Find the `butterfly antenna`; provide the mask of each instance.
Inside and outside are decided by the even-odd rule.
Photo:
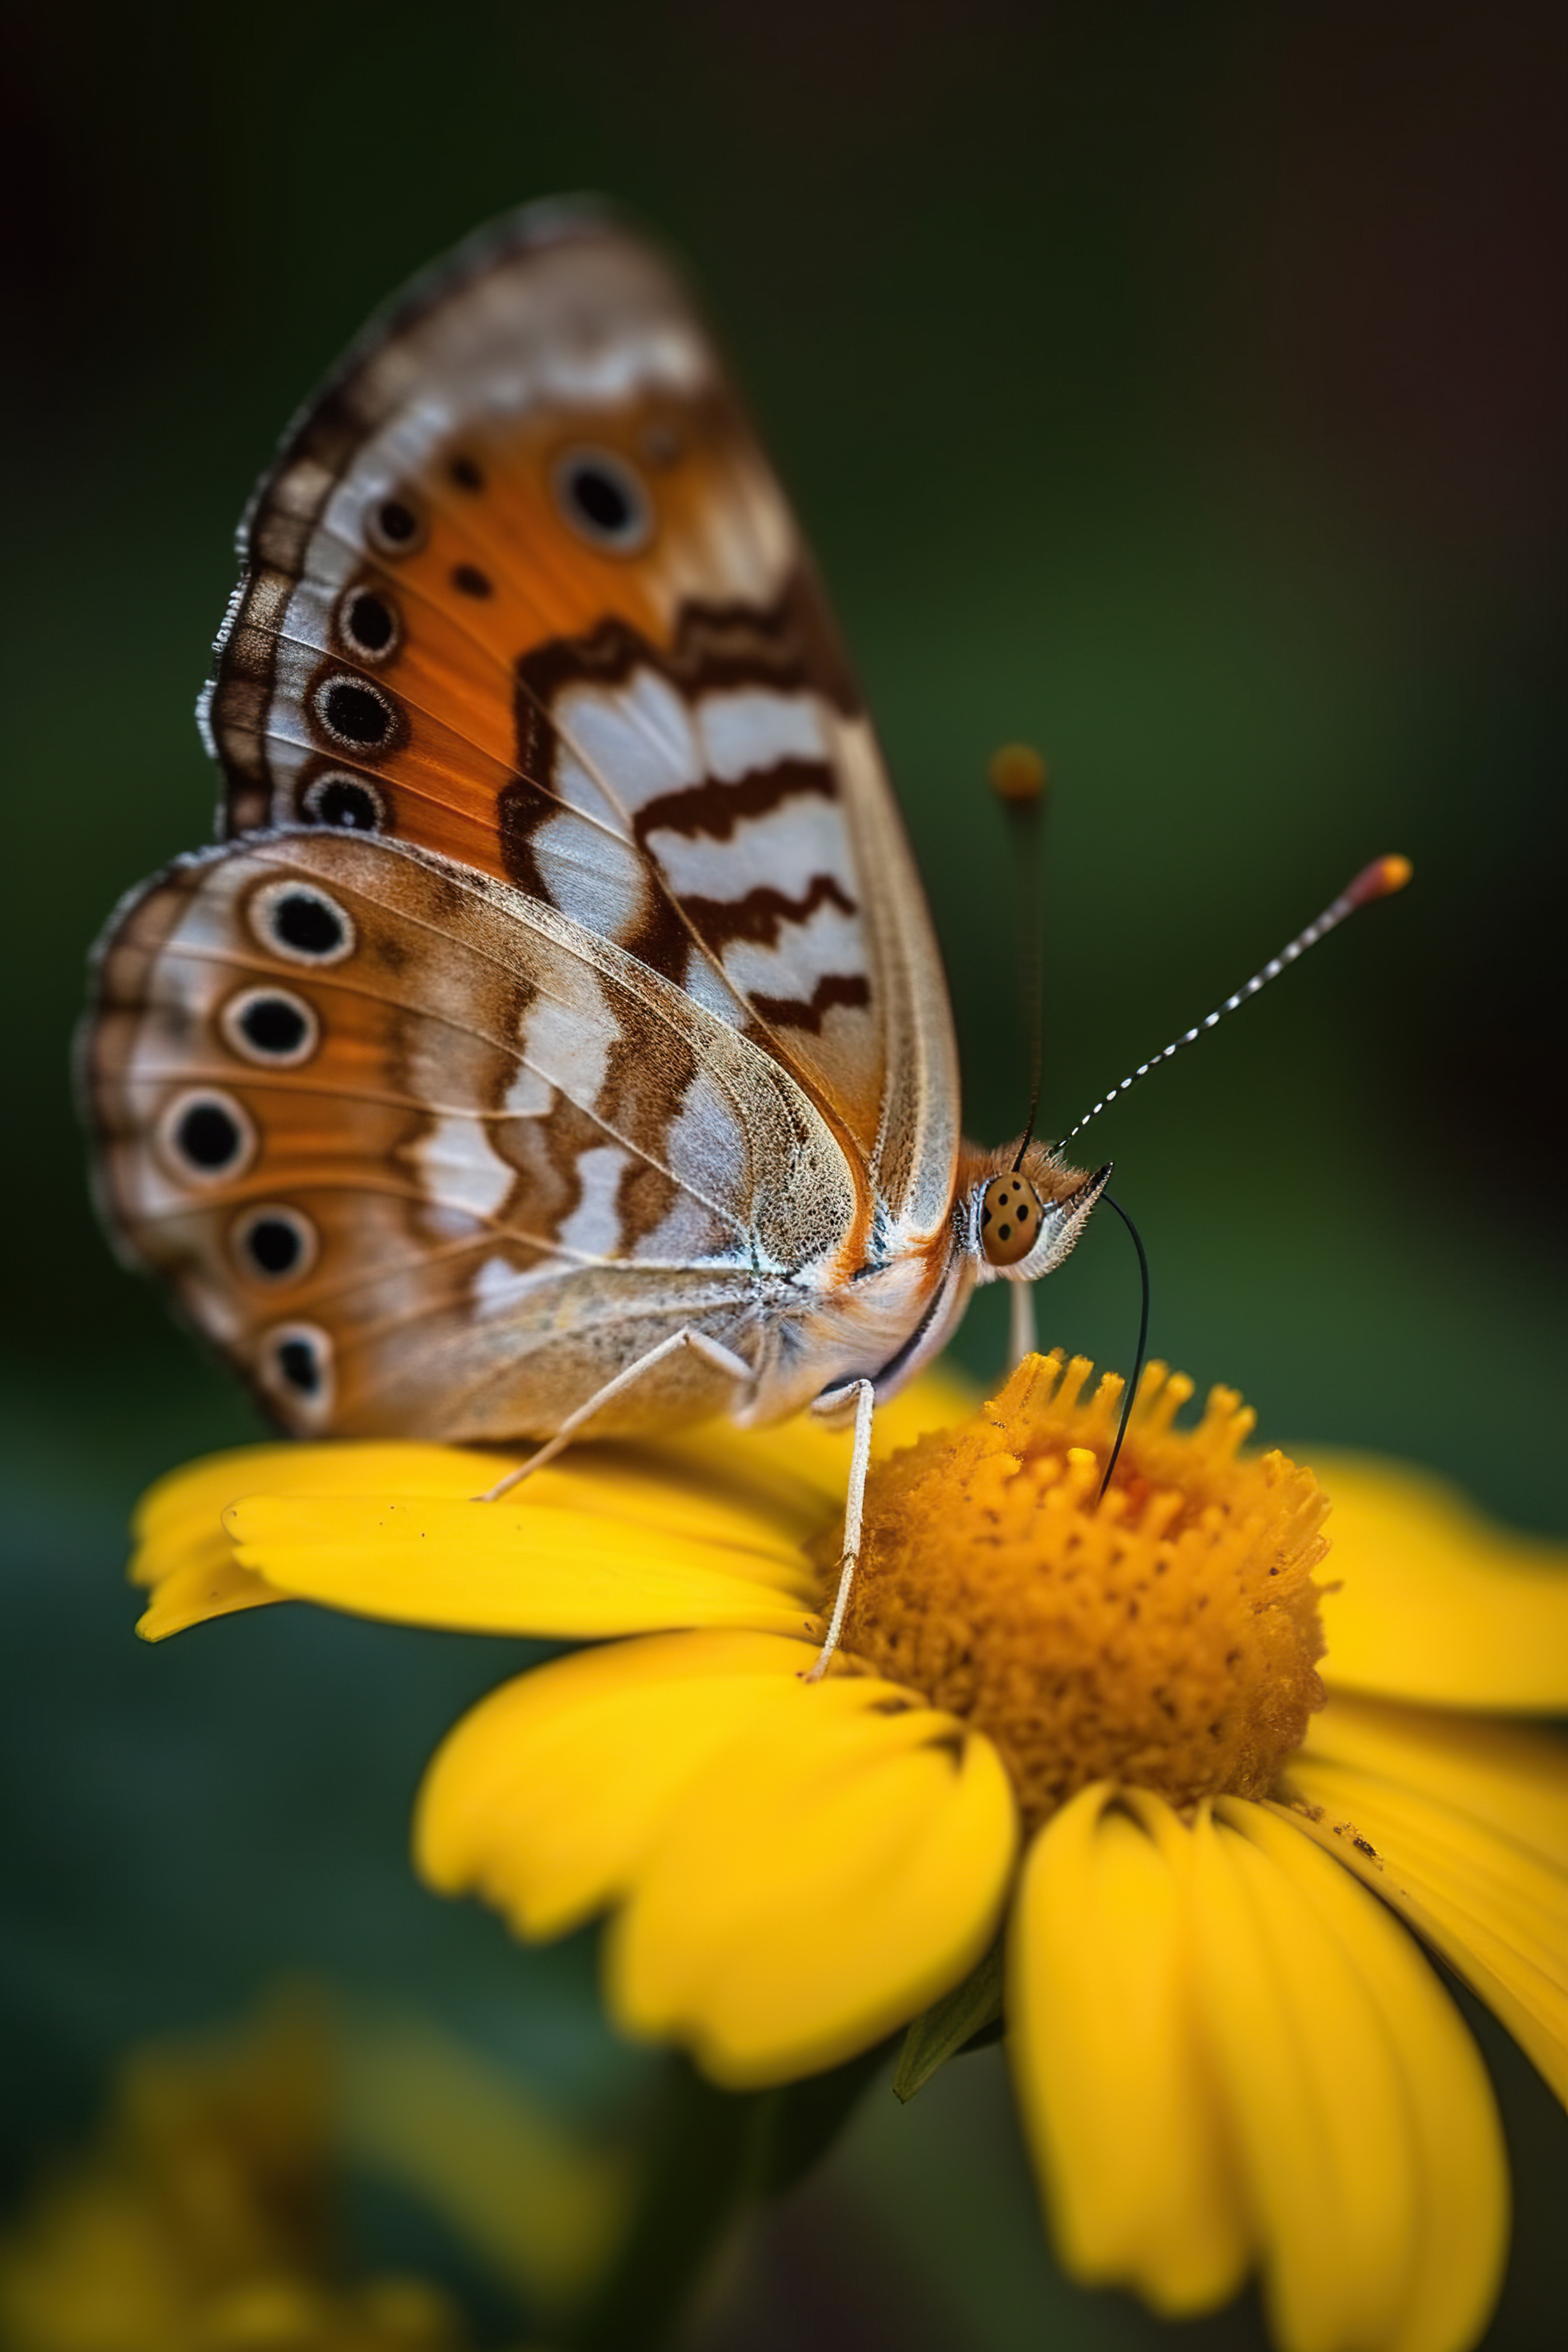
[[[1343,922],[1355,909],[1403,890],[1414,872],[1409,858],[1393,854],[1374,860],[1365,866],[1321,915],[1214,1011],[1121,1080],[1080,1118],[1061,1139],[1058,1151],[1071,1142],[1090,1121],[1142,1078],[1216,1026]]]
[[[1030,1108],[1024,1135],[1013,1165],[1016,1173],[1035,1130],[1040,1101],[1043,1066],[1042,945],[1039,892],[1041,821],[1048,785],[1047,765],[1036,749],[1021,742],[1000,746],[988,763],[989,784],[1005,809],[1015,845],[1016,933],[1018,944],[1020,1002],[1030,1009]]]
[[[1150,1319],[1150,1273],[1145,1249],[1133,1221],[1112,1196],[1102,1191],[1100,1200],[1114,1211],[1132,1237],[1140,1265],[1142,1286],[1141,1321],[1132,1374],[1124,1390],[1117,1433],[1097,1499],[1104,1498],[1121,1450],[1139,1389],[1145,1358]]]

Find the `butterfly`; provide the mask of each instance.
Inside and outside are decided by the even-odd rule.
[[[219,845],[182,858],[120,906],[100,947],[82,1065],[104,1216],[127,1257],[164,1279],[184,1316],[241,1370],[272,1417],[295,1434],[549,1441],[530,1468],[579,1430],[632,1433],[724,1412],[743,1427],[813,1409],[857,1420],[844,1584],[853,1563],[872,1411],[944,1345],[977,1282],[1037,1280],[1071,1249],[1110,1171],[1082,1173],[1026,1139],[990,1153],[962,1139],[954,1031],[931,921],[877,744],[800,533],[683,281],[656,249],[593,205],[531,206],[462,246],[375,319],[296,423],[240,526],[243,562],[199,715],[226,779]]]

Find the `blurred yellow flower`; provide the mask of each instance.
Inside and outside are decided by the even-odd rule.
[[[764,2086],[831,2066],[913,2018],[977,2021],[999,1933],[1013,2074],[1059,2253],[1078,2279],[1130,2285],[1171,2315],[1215,2307],[1256,2269],[1287,2352],[1465,2352],[1484,2328],[1506,2252],[1508,2183],[1496,2106],[1475,2045],[1396,1911],[1490,2004],[1559,2093],[1568,2096],[1568,1748],[1480,1714],[1568,1706],[1568,1558],[1485,1525],[1436,1481],[1374,1461],[1321,1462],[1324,1486],[1278,1454],[1243,1454],[1253,1418],[1220,1390],[1194,1431],[1173,1426],[1191,1384],[1150,1367],[1110,1494],[1097,1499],[1120,1384],[1087,1393],[1088,1364],[1033,1358],[980,1412],[937,1378],[880,1412],[863,1559],[842,1648],[824,1683],[808,1685],[844,1481],[844,1443],[812,1426],[573,1453],[500,1505],[473,1503],[493,1458],[413,1443],[251,1448],[175,1473],[143,1505],[135,1576],[149,1588],[148,1636],[287,1596],[402,1622],[599,1642],[505,1685],[458,1724],[429,1769],[416,1824],[418,1864],[437,1888],[482,1894],[526,1937],[552,1937],[608,1908],[607,1998],[628,2032],[681,2040],[721,2084]],[[1315,1584],[1331,1495],[1334,1583]]]
[[[389,2275],[347,2284],[336,2275],[335,2187],[329,2129],[331,2062],[322,2020],[308,2003],[287,2002],[249,2032],[138,2052],[122,2066],[106,2117],[89,2151],[58,2169],[0,2242],[0,2340],[10,2352],[459,2352],[469,2340],[455,2308],[438,2289],[416,2278]]]
[[[434,2283],[399,2273],[350,2276],[339,2211],[347,2168],[397,2184],[434,2214],[530,2309],[557,2314],[595,2283],[625,2224],[627,2184],[622,2160],[569,2140],[515,2084],[431,2021],[392,2009],[344,2021],[313,1992],[295,1988],[243,2026],[141,2046],[120,2065],[105,2115],[87,2147],[52,2168],[0,2238],[0,2345],[7,2352],[461,2352],[472,2341],[461,2313]]]

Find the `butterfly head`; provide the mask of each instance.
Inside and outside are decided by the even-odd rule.
[[[1069,1252],[1111,1174],[1110,1162],[1089,1173],[1061,1165],[1044,1144],[1030,1142],[976,1156],[964,1187],[968,1242],[982,1282],[1002,1279],[1033,1282],[1053,1270]]]

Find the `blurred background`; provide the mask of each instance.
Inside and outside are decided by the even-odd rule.
[[[1269,1439],[1369,1446],[1436,1465],[1517,1524],[1563,1530],[1563,629],[1568,542],[1567,12],[1558,5],[1150,8],[941,0],[345,8],[275,1],[207,13],[33,7],[9,32],[6,764],[7,1207],[4,1381],[5,2064],[0,2161],[13,2192],[93,2111],[110,2056],[134,2036],[235,2013],[279,1973],[312,1974],[355,2000],[418,2003],[584,2131],[613,2124],[647,2075],[597,2019],[593,1937],[524,1954],[489,1916],[423,1895],[404,1861],[408,1803],[426,1756],[456,1713],[528,1652],[279,1609],[143,1650],[121,1575],[127,1510],[162,1468],[257,1432],[248,1406],[112,1261],[90,1217],[66,1070],[87,948],[119,893],[208,834],[216,789],[190,712],[234,572],[232,527],[292,409],[383,295],[478,221],[530,195],[594,186],[636,208],[690,257],[820,557],[886,741],[948,955],[976,1136],[1016,1133],[1028,1090],[1006,852],[982,777],[997,741],[1034,740],[1053,765],[1046,889],[1047,1133],[1226,993],[1376,852],[1407,851],[1418,878],[1096,1128],[1150,1250],[1155,1352],[1253,1399]],[[907,2113],[878,2092],[829,2170],[777,2217],[731,2289],[725,2343],[979,2347],[1153,2346],[1164,2333],[1126,2301],[1069,2290],[1050,2266],[994,2053],[950,2068]],[[1496,2345],[1561,2344],[1568,2126],[1510,2044],[1483,2027],[1512,2135],[1520,2225]],[[1043,1337],[1125,1367],[1137,1325],[1136,1265],[1107,1219],[1041,1297]],[[1247,2305],[1183,2334],[1199,2351],[1262,2341]],[[1004,1346],[986,1299],[960,1345],[983,1375]]]

